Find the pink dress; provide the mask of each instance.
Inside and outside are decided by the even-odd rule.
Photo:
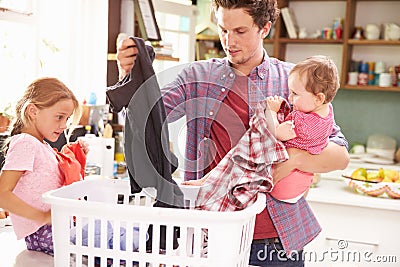
[[[63,179],[58,166],[58,162],[56,158],[55,153],[49,144],[40,142],[38,139],[28,134],[19,134],[11,137],[10,145],[6,155],[5,163],[2,170],[11,170],[24,171],[13,192],[18,197],[30,205],[36,208],[47,212],[50,208],[49,204],[42,203],[42,194],[50,190],[61,188]],[[16,215],[11,213],[10,215],[17,238],[21,239],[37,231],[43,224]]]
[[[329,103],[329,114],[324,118],[313,112],[307,113],[297,111],[292,111],[285,119],[285,121],[293,121],[295,126],[296,137],[283,143],[287,149],[291,147],[306,150],[311,154],[319,154],[327,145],[329,141],[329,137],[333,129],[334,118],[332,105]],[[307,191],[313,180],[313,173],[302,172],[298,170],[294,170],[287,176],[275,184],[271,194],[275,198],[287,202],[294,203]]]

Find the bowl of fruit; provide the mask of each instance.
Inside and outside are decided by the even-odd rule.
[[[347,175],[343,175],[345,183],[356,192],[362,194],[375,197],[379,197],[396,199],[400,199],[400,175],[399,170],[381,168],[377,169],[358,168]]]

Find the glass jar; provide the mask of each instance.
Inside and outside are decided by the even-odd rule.
[[[117,163],[121,162],[125,162],[124,154],[124,150],[123,145],[124,147],[123,137],[123,133],[119,131],[115,137],[115,153],[114,158]]]

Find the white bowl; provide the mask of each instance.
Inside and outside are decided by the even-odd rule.
[[[377,157],[386,159],[393,160],[395,156],[395,149],[389,149],[373,148],[367,147],[366,151],[367,151],[368,154],[371,154],[377,156]]]
[[[398,183],[389,183],[383,182],[377,183],[373,183],[348,179],[344,179],[344,182],[352,189],[356,192],[362,194],[374,197],[389,198],[396,199],[400,199],[400,184]]]

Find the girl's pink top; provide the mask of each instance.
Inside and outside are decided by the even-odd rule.
[[[62,176],[59,169],[55,153],[49,144],[41,142],[36,138],[28,134],[23,133],[11,137],[10,145],[6,155],[5,163],[2,170],[8,170],[25,171],[12,192],[22,200],[33,207],[45,211],[50,210],[50,205],[42,202],[42,194],[50,190],[56,189],[62,187]],[[25,218],[11,213],[10,215],[17,238],[21,239],[37,231],[43,224]]]

